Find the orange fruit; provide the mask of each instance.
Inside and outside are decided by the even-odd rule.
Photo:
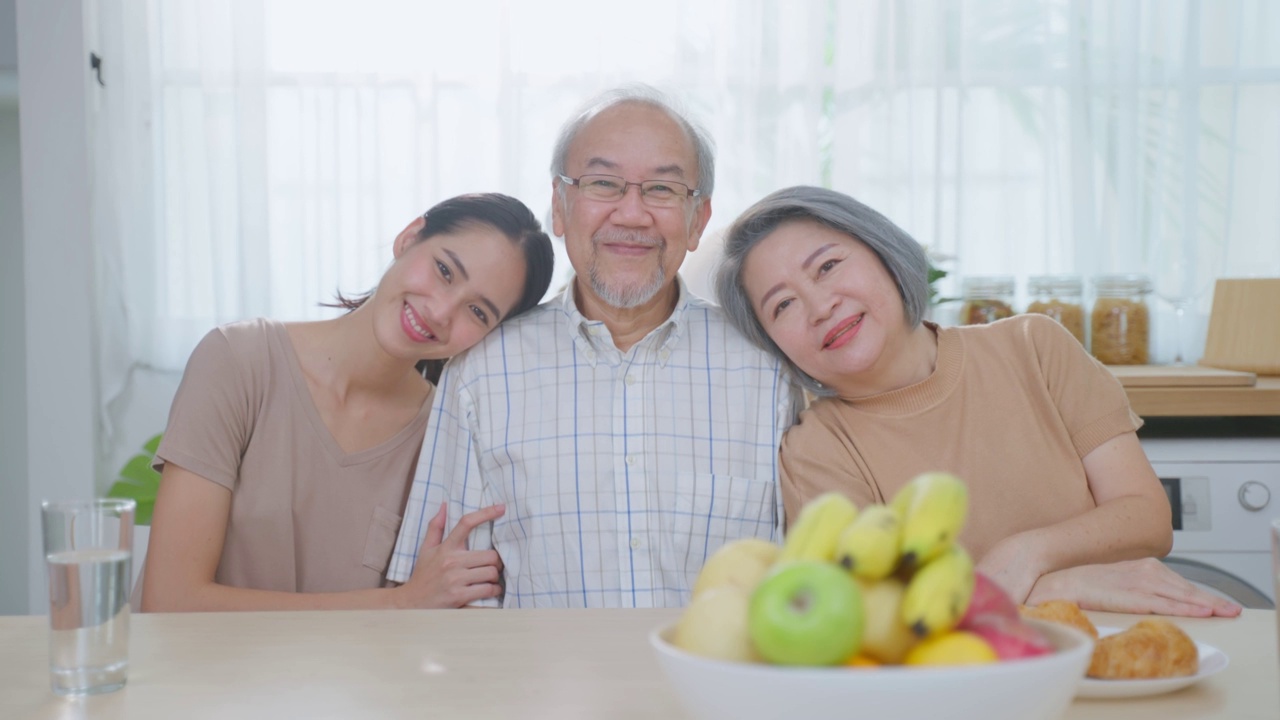
[[[946,666],[982,664],[995,662],[999,659],[992,646],[980,636],[966,631],[951,631],[938,636],[925,639],[908,651],[904,660],[905,665],[917,665]]]
[[[879,667],[879,663],[872,659],[860,654],[857,654],[845,661],[844,665],[850,667],[862,669],[866,669]]]

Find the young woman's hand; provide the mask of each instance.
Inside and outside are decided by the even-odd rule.
[[[1242,610],[1240,605],[1203,590],[1182,577],[1154,557],[1106,564],[1078,566],[1046,574],[1037,581],[1026,601],[1030,606],[1052,599],[1074,600],[1082,609],[1101,611],[1142,614],[1149,613],[1165,615],[1196,617],[1236,617]]]
[[[496,550],[468,550],[467,539],[474,529],[503,515],[506,507],[499,505],[489,506],[463,516],[448,537],[443,537],[446,520],[446,507],[443,503],[438,512],[429,523],[413,572],[407,582],[394,590],[397,594],[397,606],[407,608],[452,608],[461,607],[478,600],[496,597],[501,593],[500,578],[503,564]]]

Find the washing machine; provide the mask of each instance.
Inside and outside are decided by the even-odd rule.
[[[1140,441],[1171,501],[1174,543],[1166,563],[1185,577],[1250,608],[1274,608],[1276,597],[1270,542],[1270,522],[1280,517],[1280,418],[1149,419],[1139,434]]]

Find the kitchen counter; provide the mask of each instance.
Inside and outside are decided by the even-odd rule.
[[[1153,366],[1111,366],[1110,368],[1124,386],[1134,412],[1143,417],[1207,417],[1212,416],[1237,417],[1280,416],[1280,376],[1258,376],[1247,383],[1227,384],[1221,381],[1227,377],[1227,372],[1193,367],[1185,368],[1184,374],[1167,367]],[[1168,378],[1166,382],[1151,378],[1153,370],[1161,370]]]
[[[653,628],[676,620],[679,610],[476,610],[151,614],[132,617],[129,685],[113,693],[82,698],[59,698],[49,691],[47,617],[39,616],[0,617],[0,717],[8,719],[71,719],[228,718],[243,720],[290,718],[627,718],[672,720],[685,717],[649,646],[647,635]],[[1067,720],[1274,719],[1280,715],[1275,611],[1247,610],[1237,619],[1173,619],[1193,637],[1228,654],[1228,668],[1178,692],[1143,699],[1075,700],[1064,716]],[[1139,616],[1090,613],[1099,626],[1129,627]]]

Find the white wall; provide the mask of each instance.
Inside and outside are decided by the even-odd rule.
[[[152,436],[163,429],[180,374],[137,369],[122,394],[99,417],[91,304],[93,293],[92,245],[89,234],[90,164],[88,141],[88,65],[82,0],[0,0],[0,614],[44,613],[45,595],[38,506],[44,498],[86,497],[105,490],[118,468]]]
[[[22,266],[26,290],[22,310],[25,369],[26,408],[15,420],[25,423],[27,470],[16,489],[7,482],[5,492],[22,500],[10,507],[0,503],[0,525],[25,524],[25,573],[6,564],[0,571],[5,586],[27,594],[27,612],[44,613],[45,595],[38,503],[43,498],[87,497],[93,493],[96,471],[94,329],[91,317],[93,274],[89,226],[90,190],[86,122],[87,55],[84,44],[83,9],[80,0],[17,0],[16,21],[21,163]],[[7,405],[1,408],[6,426],[14,422],[16,414]]]
[[[28,509],[26,408],[25,307],[24,259],[22,231],[19,116],[16,98],[16,43],[13,0],[0,0],[0,614],[25,613],[28,605],[27,586]]]
[[[16,42],[13,0],[0,0],[0,614],[25,613],[28,605],[27,588],[28,505],[27,470],[25,322],[25,293],[22,231],[19,120],[16,92]]]
[[[17,65],[16,33],[15,26],[15,5],[14,0],[0,0],[0,69],[14,69]]]

